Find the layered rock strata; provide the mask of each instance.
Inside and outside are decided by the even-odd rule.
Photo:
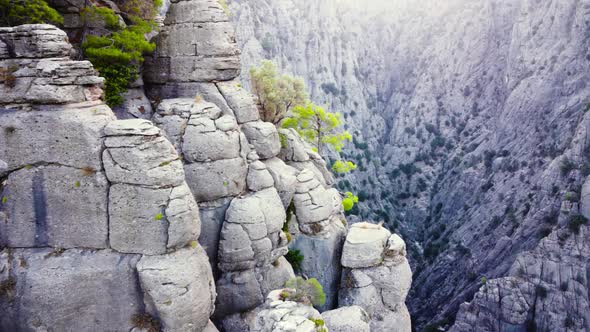
[[[357,223],[352,225],[346,238],[343,249],[342,260],[343,271],[338,300],[340,306],[357,305],[365,309],[371,319],[370,326],[372,331],[411,331],[411,322],[409,313],[405,304],[405,300],[412,282],[412,273],[406,257],[406,249],[404,241],[381,226],[367,223]]]
[[[0,114],[0,245],[3,249],[0,253],[0,330],[80,330],[125,331],[147,324],[165,331],[202,331],[207,327],[214,308],[215,286],[210,266],[205,253],[197,242],[200,231],[198,207],[184,179],[184,170],[175,149],[156,126],[145,120],[117,120],[111,110],[101,100],[103,79],[98,77],[88,61],[72,61],[68,56],[70,48],[64,32],[48,25],[26,25],[0,29],[0,65],[13,64],[12,76],[4,76]]]

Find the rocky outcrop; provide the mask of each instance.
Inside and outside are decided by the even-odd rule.
[[[230,80],[238,76],[240,72],[240,64],[239,53],[235,39],[233,27],[218,1],[214,0],[178,0],[171,3],[162,28],[156,39],[157,49],[154,54],[146,59],[144,78],[147,84],[151,84],[149,94],[163,99],[173,97],[194,97],[197,90],[209,101],[214,102],[207,94],[214,94],[218,99],[220,93],[212,82]]]
[[[284,289],[278,289],[271,292],[267,295],[263,304],[252,310],[242,314],[240,318],[235,315],[224,321],[223,328],[226,331],[274,332],[300,331],[303,332],[328,332],[320,314],[317,310],[308,305],[284,299],[281,295]]]
[[[314,101],[342,113],[355,142],[344,148],[343,158],[355,161],[360,166],[351,174],[337,179],[338,188],[358,193],[362,200],[348,221],[383,220],[403,236],[408,245],[408,254],[417,274],[408,303],[418,328],[450,325],[461,303],[470,300],[481,285],[480,278],[506,276],[520,253],[533,250],[554,227],[544,222],[545,218],[558,211],[564,195],[578,190],[584,180],[576,169],[564,177],[558,168],[566,156],[580,170],[588,161],[584,147],[587,137],[578,135],[578,129],[586,128],[589,72],[586,3],[573,0],[468,1],[464,0],[392,1],[235,0],[229,4],[242,53],[242,66],[245,71],[267,58],[275,61],[283,71],[304,77]],[[242,78],[245,87],[249,84],[248,76]]]
[[[405,243],[396,234],[392,234],[381,226],[367,223],[357,223],[351,226],[344,245],[342,257],[342,264],[344,268],[338,298],[339,305],[357,305],[365,309],[371,319],[370,326],[373,331],[411,331],[411,322],[409,313],[405,304],[405,300],[412,282],[412,273],[406,257],[406,250]]]
[[[184,179],[184,170],[173,145],[163,137],[160,130],[146,120],[117,120],[111,110],[100,101],[102,81],[87,61],[73,61],[67,57],[70,48],[63,32],[47,25],[27,25],[0,29],[2,64],[15,64],[14,78],[5,76],[2,87],[2,104],[7,108],[0,111],[0,238],[0,298],[0,330],[79,330],[128,331],[140,326],[147,327],[159,325],[163,331],[203,331],[207,326],[214,307],[215,289],[211,268],[204,252],[197,242],[200,232],[198,207]]]
[[[333,310],[323,312],[322,315],[326,328],[332,332],[348,332],[352,331],[359,332],[370,332],[370,317],[362,307],[358,306],[351,306],[347,307],[343,307]]]
[[[543,331],[586,331],[590,329],[590,303],[588,278],[590,247],[588,232],[587,219],[590,215],[586,212],[590,202],[587,197],[581,200],[582,214],[578,214],[577,206],[557,217],[559,224],[568,225],[568,228],[555,230],[540,242],[534,250],[520,254],[509,271],[509,276],[490,280],[482,280],[483,284],[471,302],[462,304],[451,331],[528,331],[532,330]]]

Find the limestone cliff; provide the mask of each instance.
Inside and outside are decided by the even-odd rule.
[[[0,330],[153,331],[263,331],[345,331],[351,328],[367,332],[370,326],[394,326],[396,331],[410,331],[410,319],[404,302],[412,279],[402,240],[381,226],[366,224],[364,228],[383,236],[375,242],[348,230],[340,196],[326,162],[293,130],[279,130],[272,124],[261,121],[253,97],[239,84],[240,60],[233,29],[222,6],[216,0],[173,0],[156,40],[158,50],[144,63],[145,90],[154,102],[146,112],[138,112],[137,104],[127,103],[116,113],[102,102],[102,80],[88,61],[73,60],[75,52],[65,32],[49,25],[27,25],[0,29],[0,233],[0,311]],[[297,303],[281,296],[285,282],[296,275],[284,256],[291,247],[306,255],[297,274],[319,279],[327,295],[326,304],[316,310],[307,303]],[[81,7],[60,2],[58,8],[69,13],[66,29],[75,36]],[[376,304],[365,301],[376,291],[384,294]],[[371,262],[361,266],[352,262],[360,258]],[[343,270],[356,278],[343,279]],[[337,318],[342,312],[347,314],[345,321]]]
[[[568,217],[558,219],[563,201],[566,206],[577,202],[588,163],[588,104],[589,99],[588,20],[590,9],[588,1],[562,0],[475,1],[463,0],[441,1],[301,1],[235,0],[229,4],[242,52],[243,72],[264,58],[276,60],[285,70],[304,77],[312,91],[312,99],[344,114],[356,141],[343,155],[361,165],[355,174],[341,179],[336,185],[362,193],[365,199],[356,215],[363,218],[382,219],[405,235],[416,279],[409,297],[410,309],[420,329],[428,323],[450,327],[461,302],[471,300],[484,281],[513,274],[513,264],[532,255],[545,264],[551,264],[553,256],[576,256],[576,250],[551,248],[553,233],[567,232]],[[557,327],[539,322],[550,318],[554,324],[583,321],[585,307],[564,307],[557,316],[534,315],[541,307],[529,303],[518,319],[508,319],[514,325],[536,322],[541,326]],[[482,311],[481,316],[497,318],[498,308],[510,312],[505,305],[486,308],[487,303],[477,300],[461,317],[475,323],[471,313]],[[568,298],[558,285],[543,285],[559,299]],[[588,284],[580,282],[580,301],[587,302]],[[491,284],[477,298],[497,291]],[[579,283],[574,277],[567,277],[570,283]],[[589,264],[581,259],[582,271]]]
[[[207,327],[214,308],[215,288],[212,272],[205,253],[198,243],[201,225],[197,205],[185,181],[182,165],[174,148],[157,127],[144,120],[117,120],[110,108],[100,101],[102,80],[89,62],[70,60],[71,47],[64,32],[50,25],[24,25],[13,28],[0,28],[0,67],[4,69],[0,106],[0,245],[3,249],[0,253],[0,331],[35,330],[72,330],[129,331],[135,328],[161,328],[167,331],[200,331]]]

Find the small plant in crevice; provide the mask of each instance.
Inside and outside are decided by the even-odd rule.
[[[304,259],[305,258],[301,251],[297,249],[289,249],[288,253],[284,256],[291,265],[296,272],[300,271],[301,270],[301,266]]]
[[[16,280],[12,277],[7,278],[7,279],[0,282],[0,298],[4,297],[5,295],[9,300],[14,297],[14,293],[16,289]]]
[[[575,234],[579,234],[580,228],[582,225],[586,225],[588,223],[588,219],[582,215],[577,214],[579,215],[575,215],[571,216],[568,225],[569,229]]]
[[[307,280],[301,277],[296,277],[286,282],[284,291],[280,294],[282,299],[306,304],[314,306],[321,306],[325,304],[326,300],[326,296],[320,283],[316,278],[307,279]]]
[[[58,257],[62,255],[65,251],[65,249],[63,248],[54,248],[52,252],[49,253],[44,256],[45,259],[52,257]]]
[[[577,165],[571,160],[567,157],[564,157],[561,162],[560,167],[561,174],[562,176],[566,176],[572,171],[577,168]]]
[[[131,322],[134,327],[143,330],[147,332],[159,332],[161,329],[161,322],[147,313],[139,313],[141,314],[136,314],[132,316]]]
[[[538,297],[542,298],[546,298],[548,294],[548,289],[541,285],[536,285],[535,289],[535,293]]]
[[[159,213],[155,216],[155,220],[160,221],[163,219],[164,219],[164,215],[163,213]]]

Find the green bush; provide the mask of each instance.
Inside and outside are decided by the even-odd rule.
[[[288,253],[284,256],[291,265],[295,271],[300,271],[301,269],[301,265],[305,257],[302,253],[301,255],[301,251],[296,249],[289,249]]]
[[[307,304],[315,306],[320,306],[325,304],[326,300],[326,296],[321,285],[317,279],[313,278],[306,280],[301,277],[297,277],[286,282],[285,286],[287,289],[282,294],[283,299]]]
[[[57,25],[62,25],[64,21],[63,17],[54,9],[49,6],[45,0],[0,0],[0,26],[14,26],[24,24],[30,24],[47,23]]]
[[[117,16],[111,9],[92,7],[85,9],[85,18],[92,20],[103,19],[112,32],[104,36],[98,36],[90,35],[82,45],[86,57],[92,62],[94,66],[105,79],[105,101],[110,106],[116,106],[123,103],[123,98],[121,94],[127,91],[128,87],[138,76],[139,68],[144,60],[143,55],[154,51],[156,47],[155,43],[150,43],[145,39],[145,35],[153,30],[155,23],[146,21],[137,16],[130,17],[132,24],[126,27],[120,27]]]
[[[579,234],[580,228],[581,226],[586,224],[588,223],[588,219],[582,215],[574,215],[570,218],[569,223],[569,229],[575,234]]]

